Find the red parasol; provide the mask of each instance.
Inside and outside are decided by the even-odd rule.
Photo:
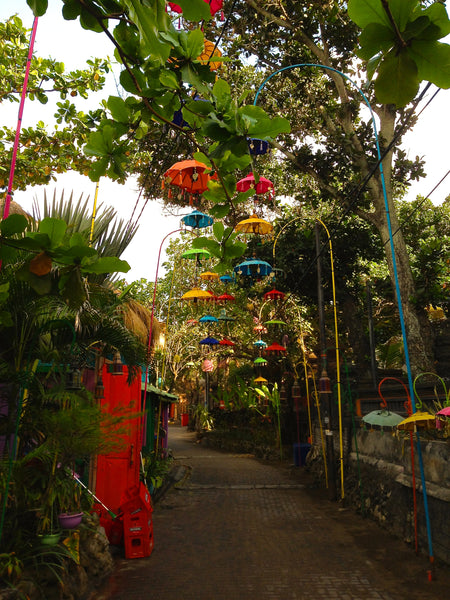
[[[253,173],[251,173],[241,180],[237,182],[236,187],[238,192],[244,192],[254,188],[257,195],[262,195],[268,193],[272,200],[274,187],[273,182],[261,176],[257,184],[255,182],[255,177]]]
[[[273,289],[263,295],[266,300],[270,299],[271,300],[277,300],[282,299],[286,296],[285,295],[284,293],[275,289]]]
[[[218,11],[222,9],[223,5],[223,0],[204,0],[205,2],[209,4],[210,8],[211,15],[214,16]],[[168,4],[172,11],[177,12],[175,13],[181,14],[182,12],[182,8],[177,4],[172,2],[168,2]]]
[[[225,338],[219,341],[219,343],[220,345],[225,346],[233,346],[236,344],[230,340],[226,338]]]
[[[224,294],[217,296],[217,301],[220,303],[224,302],[228,302],[235,301],[235,297],[230,294],[224,293]]]
[[[284,352],[286,352],[286,348],[283,346],[277,343],[273,343],[265,349],[265,352],[268,353],[272,353],[276,354]]]
[[[205,164],[192,159],[176,162],[164,174],[162,185],[163,190],[165,185],[174,186],[180,189],[182,195],[186,193],[192,195],[197,194],[201,194],[208,189],[208,183],[210,179],[217,179],[217,174],[211,175],[209,173],[210,169]],[[171,190],[169,190],[169,199],[171,196]]]

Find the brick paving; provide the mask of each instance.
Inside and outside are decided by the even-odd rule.
[[[426,576],[430,565],[426,556],[417,557],[411,548],[382,531],[373,523],[327,500],[325,492],[315,489],[304,469],[290,468],[285,464],[264,464],[247,455],[233,455],[215,451],[196,443],[193,434],[180,427],[172,426],[169,431],[169,445],[173,451],[176,463],[186,476],[158,502],[153,513],[155,548],[150,558],[128,560],[118,559],[115,572],[104,589],[94,594],[93,600],[404,600],[444,600],[450,588],[450,570],[443,566],[435,567],[432,582]]]

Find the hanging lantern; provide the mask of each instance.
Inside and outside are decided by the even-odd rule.
[[[299,411],[300,407],[301,397],[301,391],[300,387],[298,383],[298,379],[295,379],[294,383],[291,389],[291,396],[294,403],[294,407],[296,411]]]
[[[104,395],[105,387],[104,389],[103,381],[101,376],[100,374],[97,380],[94,392],[95,399],[98,400],[104,399]]]
[[[213,218],[206,214],[196,210],[195,210],[189,214],[182,217],[181,220],[184,225],[188,227],[192,227],[194,229],[198,229],[207,227],[213,225]]]
[[[284,299],[285,295],[284,293],[275,289],[273,289],[264,294],[264,299],[269,300],[275,300],[275,301],[279,300]]]
[[[324,369],[321,376],[319,380],[319,393],[326,394],[331,393],[331,383],[330,379],[327,374],[326,370]]]
[[[115,375],[122,375],[123,373],[123,365],[120,352],[116,352],[114,355],[113,359],[112,368],[112,374]]]
[[[260,335],[268,333],[268,332],[267,328],[263,325],[262,324],[258,324],[253,328],[255,332],[259,334]]]
[[[266,276],[270,274],[272,270],[272,266],[265,261],[254,259],[249,259],[239,264],[238,266],[234,267],[234,272],[240,275],[247,276],[254,278],[258,278]]]
[[[254,213],[250,218],[241,221],[236,225],[235,230],[240,233],[250,234],[265,235],[271,234],[273,231],[273,226],[269,222],[257,217]]]
[[[253,173],[251,173],[236,183],[236,188],[238,192],[245,192],[251,189],[254,189],[256,195],[268,195],[269,200],[273,200],[274,194],[274,187],[273,182],[268,179],[261,176],[257,184]]]
[[[286,404],[287,402],[288,397],[286,388],[282,382],[279,394],[280,401],[282,404]]]
[[[79,368],[76,367],[68,370],[66,378],[65,389],[72,390],[81,389],[82,385],[82,379],[81,372]]]
[[[270,147],[269,142],[260,139],[254,138],[248,138],[248,143],[249,151],[251,155],[263,155],[269,152]]]

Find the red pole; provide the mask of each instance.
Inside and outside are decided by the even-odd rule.
[[[29,49],[25,73],[24,81],[22,89],[21,98],[18,115],[18,121],[13,148],[10,171],[7,190],[3,212],[2,220],[8,217],[10,208],[13,184],[16,162],[18,148],[25,102],[27,92],[27,88],[30,69],[38,21],[38,17],[34,17],[33,26],[30,40]]]

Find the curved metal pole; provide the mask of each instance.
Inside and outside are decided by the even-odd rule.
[[[417,411],[414,396],[414,390],[408,346],[401,294],[398,276],[397,263],[391,222],[389,205],[386,188],[379,141],[375,117],[370,103],[365,94],[355,82],[343,72],[327,65],[311,63],[299,63],[294,65],[290,65],[277,70],[268,76],[260,85],[256,93],[254,101],[254,105],[256,105],[259,95],[266,83],[276,75],[287,70],[306,67],[319,68],[335,73],[341,76],[350,83],[359,93],[370,112],[375,139],[377,155],[383,194],[392,260],[392,264],[400,323],[402,334],[404,349],[405,359],[413,413]],[[422,453],[419,434],[417,434],[417,442],[422,484],[430,562],[434,560],[433,554],[430,522]]]
[[[142,403],[142,410],[141,441],[142,446],[144,443],[144,424],[145,414],[148,383],[149,361],[151,348],[155,306],[157,285],[158,281],[158,275],[162,248],[165,241],[169,236],[174,234],[183,230],[181,227],[168,233],[163,239],[160,244],[157,262],[153,292],[150,326],[148,340],[146,365],[145,374],[144,397]]]
[[[341,491],[341,499],[343,499],[345,495],[344,486],[344,469],[343,446],[342,406],[341,381],[339,342],[337,312],[334,261],[331,237],[328,229],[321,219],[316,217],[316,221],[322,225],[327,235],[329,245],[331,269],[333,306],[334,318],[335,348],[336,356],[336,378],[338,398],[339,439],[340,455],[340,469]]]

